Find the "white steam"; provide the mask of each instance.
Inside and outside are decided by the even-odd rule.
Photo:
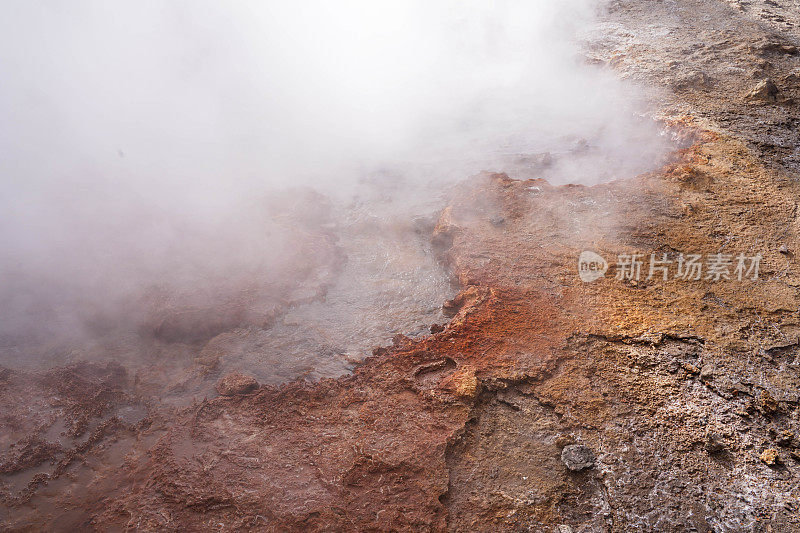
[[[588,183],[647,170],[663,149],[655,125],[639,119],[634,94],[611,74],[580,64],[573,39],[575,32],[591,22],[596,4],[588,0],[511,0],[492,2],[444,0],[320,1],[54,1],[8,0],[0,8],[0,288],[6,335],[30,322],[54,319],[51,299],[68,310],[75,300],[113,307],[121,297],[134,295],[154,284],[187,287],[219,283],[251,268],[268,268],[284,248],[267,239],[258,203],[274,189],[302,184],[347,197],[369,173],[386,168],[410,187],[397,194],[413,196],[423,183],[459,179],[479,169],[498,170],[520,155],[585,148],[583,155],[565,159],[538,175],[554,180]]]

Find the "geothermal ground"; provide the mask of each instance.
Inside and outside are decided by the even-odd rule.
[[[800,530],[800,213],[800,6],[791,0],[614,1],[592,32],[582,36],[586,68],[608,69],[647,88],[653,115],[675,142],[676,150],[649,173],[592,186],[554,186],[540,178],[560,155],[525,154],[510,177],[493,168],[448,190],[442,206],[422,206],[411,219],[364,183],[365,203],[345,205],[306,190],[290,191],[269,214],[271,228],[296,246],[274,269],[295,273],[293,285],[256,278],[237,298],[187,310],[155,298],[153,317],[134,333],[107,332],[81,344],[34,344],[49,368],[0,368],[0,521],[4,530],[286,531],[787,532]],[[651,254],[676,260],[680,254],[761,256],[759,276],[727,279],[685,279],[646,272]],[[604,278],[588,283],[578,278],[578,256],[589,249],[612,263]],[[639,281],[627,275],[617,258],[640,253],[645,262]]]

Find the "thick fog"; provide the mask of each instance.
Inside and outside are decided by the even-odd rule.
[[[664,150],[656,125],[641,116],[636,92],[610,73],[583,63],[573,36],[591,22],[598,3],[587,0],[512,0],[489,2],[447,0],[248,2],[172,1],[7,1],[0,6],[0,294],[6,347],[35,328],[79,328],[86,304],[112,316],[155,286],[204,298],[204,287],[235,287],[248,272],[269,270],[293,244],[270,231],[262,206],[278,189],[305,185],[342,199],[359,189],[365,177],[377,172],[399,180],[392,193],[410,198],[483,169],[496,170],[518,156],[583,149],[583,153],[542,175],[556,182],[594,183],[647,170]]]

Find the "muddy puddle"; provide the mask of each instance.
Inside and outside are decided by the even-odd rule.
[[[271,263],[258,276],[264,285],[231,290],[203,308],[195,304],[202,290],[183,299],[190,303],[165,305],[153,312],[154,318],[131,315],[131,324],[117,324],[103,331],[69,338],[6,345],[0,354],[0,364],[11,369],[38,372],[79,361],[117,362],[127,369],[140,395],[160,397],[180,406],[214,393],[215,380],[232,370],[251,374],[263,384],[275,385],[296,379],[315,380],[345,374],[380,346],[386,346],[397,333],[412,337],[429,334],[431,325],[445,322],[440,306],[456,293],[445,267],[437,262],[431,249],[430,232],[446,201],[443,187],[431,187],[421,194],[397,195],[390,180],[383,177],[363,182],[357,194],[342,198],[304,191],[294,206],[258,214],[280,231],[280,247],[273,231],[252,254],[270,257]],[[230,314],[230,308],[244,308],[246,313]]]
[[[325,377],[336,377],[348,372],[376,348],[390,343],[394,335],[418,336],[427,334],[431,325],[445,321],[440,305],[455,293],[447,274],[431,253],[428,233],[424,230],[434,222],[435,212],[401,213],[391,201],[373,203],[355,202],[344,209],[337,230],[337,244],[345,257],[339,275],[322,298],[292,307],[270,328],[237,332],[212,342],[227,354],[224,366],[237,370],[250,372],[264,383],[275,384],[301,376],[313,380]]]

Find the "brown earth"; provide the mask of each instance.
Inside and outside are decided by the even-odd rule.
[[[123,367],[88,363],[39,372],[4,371],[0,377],[3,424],[2,440],[3,524],[11,530],[350,531],[800,531],[800,328],[797,257],[800,247],[797,182],[800,81],[790,78],[799,66],[800,13],[787,2],[733,2],[690,0],[679,2],[614,1],[585,47],[587,59],[651,86],[658,117],[685,144],[656,172],[603,185],[553,187],[541,180],[516,180],[487,172],[461,184],[430,234],[431,243],[461,289],[457,297],[443,305],[453,318],[425,338],[396,337],[392,346],[378,349],[349,376],[310,383],[298,381],[172,408],[155,402]],[[763,255],[758,279],[646,279],[650,254]],[[622,254],[642,254],[646,268],[640,280],[616,279],[621,269],[612,267],[603,278],[588,284],[577,278],[577,258],[583,250],[594,250],[612,263]],[[597,457],[594,467],[571,472],[561,460],[561,450],[569,444],[585,444]],[[779,90],[772,99],[750,94],[768,76]],[[67,420],[61,432],[53,432],[54,419]],[[206,383],[198,361],[193,380]]]

